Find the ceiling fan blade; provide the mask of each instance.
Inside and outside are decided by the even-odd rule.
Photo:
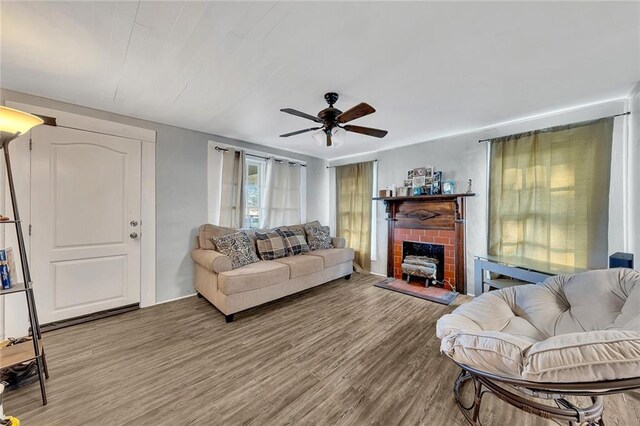
[[[351,121],[373,113],[376,111],[374,108],[366,103],[361,103],[344,112],[337,116],[337,121],[340,123],[346,123]]]
[[[327,137],[327,140],[326,138],[327,143],[327,147],[333,146],[332,145],[332,137],[330,132],[328,132],[326,133]]]
[[[309,128],[301,130],[288,133],[280,135],[280,137],[287,137],[304,133],[311,131],[317,130],[321,128],[322,127],[316,127],[312,128]]]
[[[347,131],[358,133],[379,138],[382,138],[387,135],[388,131],[373,128],[351,125],[346,125],[342,128]]]
[[[280,111],[300,117],[305,118],[319,123],[323,123],[322,122],[319,118],[294,109],[289,108],[285,108],[280,110]]]

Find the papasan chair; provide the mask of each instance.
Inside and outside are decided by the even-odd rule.
[[[575,424],[603,425],[603,396],[640,388],[640,273],[630,269],[608,269],[550,277],[541,283],[516,286],[486,293],[437,320],[437,335],[441,340],[441,351],[463,369],[454,384],[454,395],[459,408],[471,424],[480,425],[479,413],[483,395],[489,393],[514,406],[542,417]],[[460,390],[465,383],[474,383],[474,402],[467,406],[461,401]],[[568,401],[567,396],[590,397],[590,407],[579,407]]]

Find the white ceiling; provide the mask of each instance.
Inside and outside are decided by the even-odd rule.
[[[408,144],[554,110],[626,97],[640,77],[640,3],[487,3],[409,3],[351,2],[347,3],[271,2],[1,2],[0,83],[2,87],[123,114],[294,151],[329,159]],[[329,148],[318,145],[309,133],[281,140],[277,135],[311,126],[315,123],[279,112],[279,108],[290,107],[314,114],[326,106],[322,94],[335,90],[341,95],[336,107],[344,110],[364,100],[378,109],[376,113],[352,123],[390,130],[383,140],[349,133],[345,145]]]

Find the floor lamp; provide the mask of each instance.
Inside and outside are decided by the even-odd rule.
[[[43,124],[44,120],[40,117],[0,105],[0,147],[4,152],[6,170],[13,212],[13,219],[0,222],[2,224],[14,223],[17,236],[18,250],[22,269],[23,283],[11,283],[11,288],[0,290],[0,294],[6,294],[20,292],[25,292],[31,328],[32,341],[2,348],[2,350],[11,351],[13,355],[17,352],[19,356],[12,358],[11,363],[5,364],[2,359],[8,359],[0,351],[0,367],[6,368],[29,361],[35,361],[39,380],[43,405],[46,405],[47,401],[44,380],[48,375],[48,371],[37,313],[31,278],[25,246],[23,233],[14,184],[9,151],[9,143],[19,136],[24,134],[34,127]],[[21,350],[26,348],[16,348],[17,345],[33,344],[33,350]]]

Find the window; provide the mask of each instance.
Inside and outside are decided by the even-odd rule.
[[[490,173],[489,255],[512,257],[580,268],[598,268],[606,266],[608,237],[608,203],[613,125],[613,118],[590,121],[495,139],[491,141]]]
[[[370,162],[351,164],[336,167],[336,214],[337,236],[345,238],[347,246],[353,248],[355,252],[354,259],[354,266],[357,272],[364,270],[369,272],[371,264],[371,244],[372,230],[371,223],[373,216],[371,211],[373,207],[371,197],[373,190],[374,163]]]
[[[245,188],[245,198],[244,203],[245,207],[244,220],[244,227],[255,229],[259,228],[263,197],[264,187],[266,162],[262,159],[258,159],[247,157],[245,164],[244,176]]]
[[[209,222],[216,225],[233,228],[250,228],[254,229],[306,222],[306,164],[294,159],[282,158],[275,158],[266,153],[258,152],[247,153],[243,150],[209,141],[209,145],[207,179],[208,207]]]

